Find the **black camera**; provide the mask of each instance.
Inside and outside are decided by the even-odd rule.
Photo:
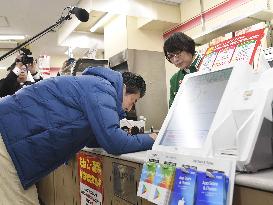
[[[21,55],[20,59],[15,60],[18,62],[22,62],[24,64],[22,65],[32,64],[33,62],[32,52],[28,49],[24,48],[22,48],[21,51],[23,53],[19,54]]]
[[[33,62],[33,57],[31,57],[28,55],[23,55],[21,58],[21,62],[25,65],[34,63]]]

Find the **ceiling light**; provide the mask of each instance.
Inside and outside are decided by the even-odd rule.
[[[25,36],[23,35],[0,35],[0,40],[21,40],[25,39]]]
[[[106,24],[113,16],[114,15],[110,13],[106,13],[103,17],[98,20],[90,29],[90,32],[94,32],[99,28]]]

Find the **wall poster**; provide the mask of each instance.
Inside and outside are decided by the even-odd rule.
[[[238,61],[248,62],[249,64],[253,64],[254,57],[258,47],[259,46],[264,35],[264,29],[260,29],[258,30],[249,32],[232,38],[217,44],[208,48],[202,60],[199,70],[210,71],[214,70],[221,69],[221,67],[226,66],[231,63],[240,62]]]

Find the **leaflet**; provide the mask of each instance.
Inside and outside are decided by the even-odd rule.
[[[148,199],[151,191],[151,186],[154,180],[155,175],[156,171],[156,162],[146,162],[148,163],[144,163],[142,171],[141,176],[137,193],[137,195],[143,198]]]
[[[211,172],[212,171],[208,170],[205,172],[198,172],[197,177],[197,186],[196,201],[195,205],[225,205],[226,203],[226,194],[227,196],[226,183],[227,183],[225,174],[222,172],[215,171]]]
[[[170,196],[173,183],[174,176],[175,172],[175,167],[174,165],[164,164],[158,164],[156,170],[156,172],[153,185],[152,184],[152,188],[150,196],[150,201],[157,204],[168,204],[168,203]]]
[[[196,182],[197,171],[196,167],[182,166],[184,167],[178,168],[177,166],[176,170],[173,191],[171,196],[170,205],[185,205],[183,204],[190,205],[194,205],[195,188]]]

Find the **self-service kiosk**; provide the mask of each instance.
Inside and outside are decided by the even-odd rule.
[[[272,111],[273,89],[273,69],[267,69],[267,63],[263,63],[263,69],[253,70],[252,66],[246,63],[238,63],[224,69],[216,71],[204,73],[199,72],[186,75],[176,97],[160,130],[158,137],[153,146],[153,150],[186,155],[236,158],[238,171],[254,172],[260,169],[268,168],[273,165],[273,160],[272,147],[273,143],[272,136]]]

